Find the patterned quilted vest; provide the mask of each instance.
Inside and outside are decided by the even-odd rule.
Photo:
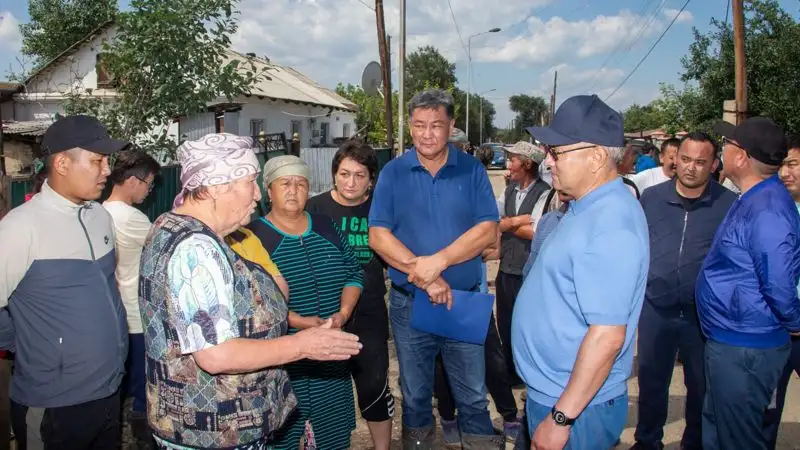
[[[181,313],[174,308],[179,302],[170,288],[167,268],[170,257],[178,244],[191,234],[200,233],[212,237],[224,251],[233,271],[232,328],[234,337],[251,339],[272,339],[287,334],[288,306],[273,279],[260,267],[241,258],[201,222],[189,217],[166,213],[156,220],[143,250],[140,274],[140,302],[146,345],[147,403],[149,424],[160,439],[185,447],[204,448],[236,447],[271,437],[283,424],[297,403],[284,368],[274,368],[238,375],[212,375],[199,368],[191,355],[182,355],[173,317]]]

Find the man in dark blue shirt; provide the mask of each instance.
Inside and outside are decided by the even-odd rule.
[[[650,244],[650,264],[646,293],[639,324],[638,344],[639,408],[635,435],[636,443],[632,450],[663,450],[663,430],[668,414],[669,389],[676,357],[680,355],[684,368],[687,397],[685,413],[686,425],[680,447],[685,450],[702,449],[702,408],[705,389],[704,364],[704,345],[696,312],[694,289],[697,276],[716,231],[737,196],[712,179],[712,174],[718,163],[716,144],[707,134],[693,131],[677,144],[677,177],[645,189],[640,200],[648,223]]]
[[[453,97],[441,90],[429,90],[416,95],[409,104],[410,130],[415,148],[391,162],[382,170],[375,188],[369,219],[369,245],[390,265],[389,272],[392,284],[390,295],[390,316],[399,364],[403,404],[403,449],[432,449],[435,435],[431,405],[435,356],[441,351],[445,368],[459,412],[459,425],[464,449],[503,449],[503,438],[495,435],[489,415],[485,381],[484,347],[440,337],[414,329],[410,324],[412,299],[417,288],[425,290],[434,303],[452,305],[452,289],[478,291],[481,278],[481,252],[496,241],[498,213],[487,173],[480,161],[447,145],[454,123]]]
[[[763,428],[764,414],[775,395],[776,388],[790,351],[790,333],[800,333],[800,304],[796,289],[800,272],[800,220],[793,198],[775,174],[787,154],[787,141],[782,129],[770,119],[755,116],[736,126],[726,123],[717,124],[714,131],[723,136],[725,173],[742,192],[741,197],[733,204],[719,228],[697,279],[696,300],[700,325],[707,340],[705,348],[706,389],[703,411],[702,431],[703,449],[767,449],[767,442]]]

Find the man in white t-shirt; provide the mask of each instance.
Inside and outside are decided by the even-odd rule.
[[[673,138],[665,141],[662,143],[659,154],[659,160],[660,166],[648,169],[630,176],[630,178],[636,185],[641,195],[649,187],[662,183],[671,179],[676,174],[676,164],[675,166],[677,152],[680,145],[680,139]]]
[[[152,190],[154,181],[160,170],[160,166],[155,159],[143,152],[131,150],[119,153],[109,180],[113,185],[112,193],[103,205],[113,218],[115,232],[115,243],[117,258],[116,276],[123,303],[126,309],[129,332],[129,345],[126,396],[132,397],[130,421],[134,439],[138,448],[154,448],[154,443],[147,423],[145,389],[146,384],[144,336],[138,300],[139,268],[142,249],[151,227],[148,217],[133,205],[141,204]]]

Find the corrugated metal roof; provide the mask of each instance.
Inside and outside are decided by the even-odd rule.
[[[10,135],[41,136],[44,134],[46,130],[52,123],[52,121],[47,120],[45,121],[27,121],[7,122],[2,124],[2,133]]]
[[[332,91],[321,86],[311,79],[295,69],[291,67],[269,62],[262,58],[243,55],[229,49],[228,54],[229,59],[235,59],[243,62],[252,61],[258,71],[266,71],[265,76],[251,88],[251,95],[267,97],[273,99],[311,104],[343,110],[355,110],[355,105]]]

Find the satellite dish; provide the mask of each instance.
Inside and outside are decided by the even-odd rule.
[[[377,62],[371,61],[365,68],[362,75],[362,88],[367,95],[374,96],[380,94],[380,87],[382,83],[381,65]]]

